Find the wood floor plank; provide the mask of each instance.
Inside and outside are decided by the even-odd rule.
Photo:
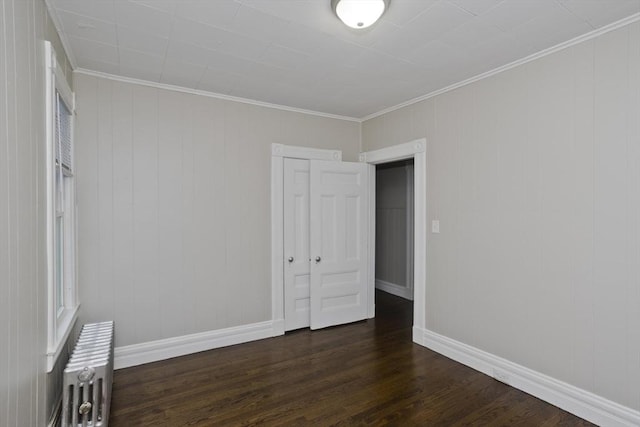
[[[303,330],[288,333],[284,336],[214,350],[121,370],[115,371],[110,426],[115,427],[150,426],[389,426],[588,426],[592,424],[412,342],[412,303],[379,291],[376,295],[376,319],[317,331]]]

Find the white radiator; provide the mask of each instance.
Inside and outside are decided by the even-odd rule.
[[[64,371],[63,388],[62,427],[108,427],[109,413],[113,375],[114,325],[112,321],[84,325]]]

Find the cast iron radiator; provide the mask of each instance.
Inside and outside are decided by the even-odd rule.
[[[114,331],[114,323],[110,321],[98,323],[85,324],[82,329],[64,372],[63,383],[62,427],[108,427],[109,413],[113,375]]]

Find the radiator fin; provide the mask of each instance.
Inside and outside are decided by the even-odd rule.
[[[108,423],[113,377],[114,327],[113,321],[84,325],[66,367],[64,371],[63,388],[62,427],[107,427]]]

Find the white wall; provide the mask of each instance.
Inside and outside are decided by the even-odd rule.
[[[410,206],[408,181],[409,175],[412,180],[412,166],[403,161],[387,165],[377,165],[376,172],[376,255],[375,276],[377,286],[400,296],[410,296],[410,276],[408,272],[407,237],[408,231],[407,210]],[[388,287],[404,288],[392,290]]]
[[[440,234],[428,234],[426,301],[426,328],[640,411],[640,23],[636,23],[483,80],[363,123],[363,151],[389,146],[422,137],[427,137],[427,220],[440,219]]]
[[[270,254],[270,170],[271,143],[341,149],[345,160],[356,161],[359,147],[359,124],[120,82],[79,74],[74,77],[78,115],[77,144],[77,184],[79,213],[79,269],[82,308],[81,322],[115,319],[116,345],[123,346],[257,322],[271,319]]]
[[[58,55],[58,60],[69,78],[70,67],[42,0],[2,0],[0,11],[0,326],[0,426],[44,426],[61,392],[59,385],[61,367],[67,362],[62,358],[51,376],[46,374],[45,358],[47,334],[46,321],[45,231],[44,157],[45,148],[44,125],[44,62],[40,43],[45,39],[52,41]]]

